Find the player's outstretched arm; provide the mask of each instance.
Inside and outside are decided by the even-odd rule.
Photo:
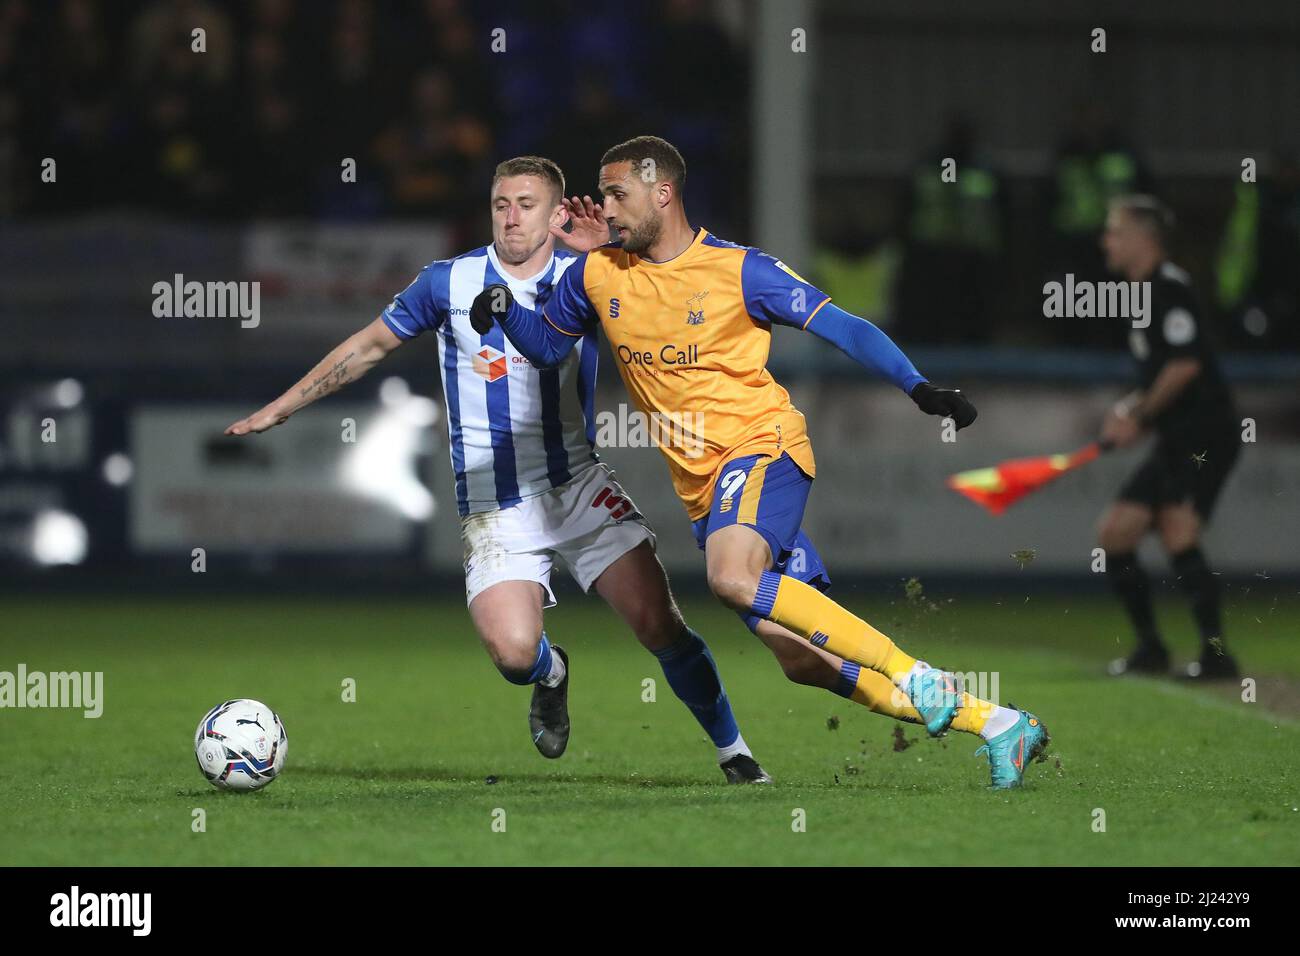
[[[558,365],[571,351],[581,335],[560,330],[539,313],[518,304],[505,284],[493,284],[484,288],[472,303],[470,317],[473,328],[481,335],[487,334],[495,323],[500,323],[507,338],[535,367],[544,368]]]
[[[976,409],[959,389],[935,386],[924,378],[889,336],[868,320],[853,315],[828,302],[817,310],[807,325],[808,330],[835,345],[864,367],[890,381],[909,395],[921,410],[928,414],[951,417],[959,430],[973,423],[977,416]]]
[[[572,228],[567,233],[561,226],[551,226],[550,233],[574,251],[580,253],[588,252],[611,241],[609,227],[604,217],[602,206],[585,195],[580,198],[576,196],[561,200]]]
[[[338,390],[344,385],[359,378],[402,343],[381,319],[377,319],[347,339],[328,354],[302,379],[278,398],[250,416],[232,424],[225,429],[225,434],[237,436],[262,432],[283,422],[300,409]]]

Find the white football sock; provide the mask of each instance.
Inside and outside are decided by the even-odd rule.
[[[905,687],[911,679],[913,675],[919,674],[932,668],[929,664],[918,659],[909,670],[898,677],[895,681],[895,685],[899,687]]]
[[[738,734],[736,740],[731,744],[725,747],[717,747],[719,763],[724,763],[740,753],[752,757],[752,753],[745,742],[742,735]]]
[[[543,686],[554,688],[564,679],[567,672],[564,662],[560,655],[552,649],[550,670],[546,676],[539,681]]]
[[[978,734],[986,741],[990,740],[1014,726],[1020,716],[1019,711],[1011,708],[997,706],[993,714]]]

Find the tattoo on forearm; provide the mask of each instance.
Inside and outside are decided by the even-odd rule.
[[[319,398],[327,394],[351,380],[350,362],[355,356],[355,352],[350,352],[335,363],[329,371],[319,377],[309,385],[301,389],[301,395],[305,397],[312,394],[314,398]]]

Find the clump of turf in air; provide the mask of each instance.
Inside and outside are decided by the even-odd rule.
[[[1011,557],[1017,564],[1019,569],[1022,570],[1036,558],[1036,549],[1030,548],[1020,549],[1011,553]]]
[[[904,594],[908,605],[920,611],[927,612],[935,612],[939,609],[937,604],[925,596],[922,583],[915,575],[904,582]]]

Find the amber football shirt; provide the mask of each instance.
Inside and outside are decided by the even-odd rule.
[[[608,338],[617,367],[637,407],[648,416],[656,415],[676,440],[659,442],[676,489],[692,521],[708,513],[718,470],[732,457],[787,453],[810,477],[815,475],[815,463],[803,416],[793,405],[787,392],[766,369],[773,322],[804,328],[829,297],[762,250],[721,240],[700,229],[688,249],[670,261],[654,263],[611,244],[582,255],[563,275],[542,314],[558,331],[580,337],[598,324]]]

